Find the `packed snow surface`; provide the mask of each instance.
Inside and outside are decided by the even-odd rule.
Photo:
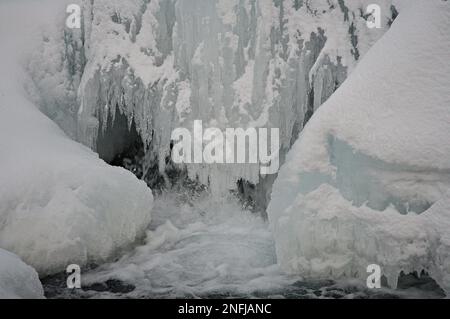
[[[21,11],[24,7],[12,5],[8,1],[0,11],[2,47],[0,59],[1,74],[0,81],[0,246],[18,255],[41,274],[45,274],[64,271],[68,265],[74,263],[83,266],[91,262],[102,262],[113,256],[120,248],[124,248],[139,239],[149,223],[153,199],[151,190],[126,169],[110,167],[88,148],[69,139],[57,125],[39,111],[26,97],[28,92],[32,92],[32,85],[19,64],[23,38],[28,30],[19,24],[23,21],[36,21],[36,17],[28,6],[26,11]],[[24,84],[28,86],[27,92],[23,89]],[[34,28],[33,23],[28,23],[30,28]]]
[[[396,287],[399,272],[426,271],[448,292],[450,291],[450,205],[450,3],[438,0],[418,2],[401,13],[390,29],[366,55],[343,85],[314,115],[291,150],[275,184],[268,212],[275,238],[278,261],[286,271],[314,278],[367,277],[366,267],[371,264],[379,264],[391,287]]]
[[[39,298],[44,298],[44,291],[40,281],[39,280],[37,272],[31,267],[27,265],[15,255],[0,248],[0,299],[13,298],[13,299],[20,298],[32,299]]]

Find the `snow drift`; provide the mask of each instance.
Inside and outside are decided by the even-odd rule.
[[[450,105],[450,4],[444,1],[435,0],[419,2],[401,13],[390,29],[365,56],[349,78],[331,98],[316,112],[289,153],[275,183],[268,211],[275,237],[278,261],[286,271],[310,277],[356,277],[367,278],[366,267],[370,264],[379,264],[390,286],[396,287],[400,272],[427,271],[448,293],[450,289]]]
[[[15,255],[0,248],[0,299],[13,298],[13,299],[20,298],[25,298],[27,299],[44,298],[44,292],[36,271],[31,267],[27,265]]]
[[[136,241],[149,223],[153,199],[151,191],[146,184],[124,169],[110,167],[88,148],[69,139],[58,126],[40,112],[25,96],[24,83],[28,86],[27,92],[32,92],[32,84],[20,67],[18,61],[22,47],[20,43],[28,32],[37,26],[29,22],[29,31],[20,26],[23,20],[37,22],[33,11],[29,17],[20,10],[14,11],[15,4],[7,2],[1,10],[1,27],[2,49],[0,63],[0,153],[0,246],[18,255],[42,275],[64,271],[69,264],[75,263],[81,266],[91,262],[101,262],[113,256],[118,250]],[[33,3],[25,3],[32,7]]]

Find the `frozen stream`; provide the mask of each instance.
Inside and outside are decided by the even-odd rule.
[[[65,288],[65,274],[44,279],[47,297],[100,298],[156,298],[243,297],[284,298],[314,298],[321,297],[336,298],[399,297],[416,297],[418,292],[393,292],[385,289],[370,293],[359,282],[335,283],[330,281],[304,282],[298,277],[284,275],[276,263],[274,243],[266,221],[258,215],[242,209],[232,196],[220,202],[211,201],[210,197],[198,198],[192,203],[187,204],[182,195],[163,195],[156,198],[152,222],[144,242],[117,260],[93,269],[82,274],[82,290],[71,291]]]

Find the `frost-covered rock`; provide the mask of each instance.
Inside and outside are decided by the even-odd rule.
[[[0,248],[0,299],[21,298],[31,299],[44,298],[44,293],[43,288],[39,280],[37,272],[31,267],[27,265],[15,255]]]
[[[369,29],[366,25],[366,9],[372,0],[357,0],[277,1],[271,0],[154,0],[148,1],[96,0],[83,2],[83,28],[79,30],[66,30],[47,37],[31,62],[30,71],[50,108],[47,112],[72,136],[94,150],[100,150],[98,140],[103,135],[101,142],[113,147],[107,125],[109,115],[114,119],[117,110],[126,116],[130,124],[135,121],[137,131],[148,148],[146,162],[156,162],[162,174],[170,151],[171,131],[177,127],[192,127],[194,119],[202,120],[205,125],[222,128],[273,127],[280,128],[281,160],[311,115],[339,86],[368,49],[386,30],[405,1],[391,0],[379,1],[382,15],[382,29]],[[254,183],[259,181],[259,165],[188,165],[190,176],[220,190],[235,189],[237,180],[243,178]],[[33,63],[49,53],[57,58],[38,65]],[[51,85],[58,79],[58,89]]]
[[[366,55],[349,78],[340,88],[314,115],[291,150],[274,186],[268,211],[276,241],[278,262],[289,272],[300,273],[306,277],[367,277],[366,268],[369,264],[379,264],[390,285],[396,287],[399,273],[426,270],[448,293],[450,289],[450,205],[450,55],[450,3],[439,0],[419,2],[401,13],[388,32]]]
[[[83,266],[91,262],[101,262],[113,256],[120,249],[135,242],[144,232],[149,223],[153,200],[151,191],[146,184],[124,169],[109,166],[88,148],[69,139],[57,125],[39,111],[27,98],[23,85],[30,82],[18,64],[19,54],[23,48],[22,38],[37,25],[35,20],[29,23],[30,30],[20,27],[21,22],[36,18],[32,11],[29,17],[12,3],[2,4],[0,12],[2,47],[0,57],[0,140],[0,246],[18,255],[42,275],[64,271],[69,264],[75,263]]]

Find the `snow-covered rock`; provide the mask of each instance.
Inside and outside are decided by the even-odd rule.
[[[27,265],[15,255],[0,248],[0,299],[14,299],[18,298],[35,299],[44,297],[44,293],[43,288],[39,280],[37,272],[31,267]]]
[[[101,261],[111,257],[116,250],[136,241],[150,221],[150,213],[152,206],[152,193],[146,184],[124,169],[110,167],[88,148],[70,140],[58,127],[42,114],[22,96],[11,96],[7,90],[0,99],[0,142],[2,153],[0,160],[0,246],[14,252],[41,273],[64,271],[65,267],[73,262],[83,266],[89,262]]]
[[[396,286],[399,272],[425,271],[450,293],[450,142],[450,3],[440,0],[422,1],[401,12],[391,28],[366,55],[343,85],[314,115],[289,153],[275,183],[268,211],[276,241],[278,260],[285,270],[309,277],[367,277],[366,268],[369,264],[379,264],[391,286]]]
[[[0,246],[18,255],[42,275],[64,271],[68,265],[74,263],[83,266],[91,262],[101,262],[113,256],[120,249],[135,242],[141,236],[149,223],[153,200],[152,193],[146,184],[124,169],[109,166],[88,148],[69,139],[56,124],[44,115],[26,98],[27,94],[23,88],[24,84],[32,85],[18,63],[26,32],[39,25],[33,12],[28,16],[9,1],[0,11],[2,47],[0,58],[0,150]],[[20,26],[22,21],[32,19],[27,30]]]
[[[381,7],[382,29],[369,29],[366,25],[368,0],[317,0],[313,1],[235,0],[154,0],[148,1],[97,0],[84,2],[82,30],[67,30],[47,36],[32,62],[29,70],[45,99],[46,111],[66,132],[94,150],[99,150],[99,136],[113,134],[107,127],[108,115],[114,119],[117,110],[126,116],[130,124],[134,120],[137,131],[147,147],[147,161],[156,162],[163,174],[170,151],[171,131],[178,127],[192,128],[193,120],[203,120],[204,125],[221,128],[274,127],[280,129],[281,160],[310,116],[339,86],[368,49],[386,30],[405,1],[397,0],[378,1]],[[221,190],[235,189],[237,180],[242,178],[257,184],[259,180],[259,165],[187,165],[190,176]],[[110,144],[110,139],[103,138],[102,143]],[[54,56],[52,60],[41,58],[49,55]],[[43,65],[34,63],[44,60]]]

